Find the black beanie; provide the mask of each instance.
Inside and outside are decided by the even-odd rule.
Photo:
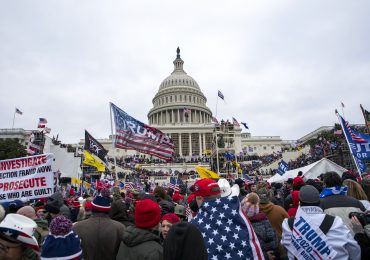
[[[164,242],[164,260],[186,260],[190,259],[195,260],[208,260],[207,250],[202,235],[198,229],[193,224],[186,222],[180,222],[172,226]]]

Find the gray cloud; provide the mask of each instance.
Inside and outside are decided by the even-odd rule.
[[[286,139],[295,139],[323,125],[333,125],[337,120],[333,111],[340,106],[341,101],[346,104],[345,112],[347,119],[354,123],[363,123],[359,107],[360,102],[370,109],[368,72],[370,67],[368,1],[234,1],[230,3],[218,1],[187,1],[181,4],[170,1],[3,1],[0,5],[0,50],[1,128],[10,128],[15,106],[25,113],[16,118],[16,127],[35,128],[39,117],[47,118],[53,134],[58,134],[66,142],[78,142],[87,128],[97,139],[110,135],[109,102],[113,102],[141,121],[147,121],[147,113],[152,106],[151,101],[163,79],[171,73],[176,46],[180,46],[186,72],[196,79],[208,100],[208,106],[215,112],[218,88],[224,93],[226,102],[218,101],[218,117],[227,118],[235,117],[240,121],[247,121],[253,135],[279,135]]]

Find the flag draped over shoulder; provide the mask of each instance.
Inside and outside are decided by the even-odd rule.
[[[97,168],[97,171],[102,172],[106,171],[105,170],[105,165],[98,157],[86,150],[84,150],[84,161],[82,162],[83,164],[93,166]]]
[[[263,259],[263,253],[257,237],[249,221],[241,210],[239,200],[237,196],[231,197],[218,198],[214,200],[203,202],[195,218],[194,218],[189,222],[196,225],[202,234],[208,253],[208,259]]]
[[[343,119],[343,117],[338,114],[338,115],[340,119],[342,128],[347,140],[352,153],[358,165],[361,172],[363,174],[366,170],[366,165],[364,161],[370,159],[370,135],[364,134],[351,128],[348,122]]]
[[[164,133],[157,129],[149,126],[135,119],[119,108],[112,103],[111,104],[111,108],[113,112],[114,121],[115,125],[115,147],[123,149],[133,149],[138,151],[142,153],[153,155],[165,160],[170,160],[174,153],[174,144],[172,140]]]
[[[199,166],[195,166],[195,169],[198,173],[202,179],[207,178],[214,178],[216,179],[220,178],[218,174],[212,171],[205,168]]]
[[[85,130],[85,142],[84,149],[97,156],[103,161],[105,161],[105,156],[107,155],[108,151],[94,138],[89,134],[87,130]]]

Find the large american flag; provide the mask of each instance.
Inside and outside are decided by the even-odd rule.
[[[237,196],[231,197],[218,198],[214,200],[203,202],[195,218],[193,218],[190,222],[198,227],[203,236],[207,249],[208,255],[208,259],[212,260],[225,259],[263,259],[263,254],[257,237],[249,221],[241,210],[239,200]]]
[[[162,159],[168,160],[171,159],[174,153],[174,144],[172,140],[165,134],[158,129],[149,126],[139,121],[132,117],[116,106],[111,102],[111,108],[113,112],[116,133],[115,134],[115,147],[123,149],[133,149],[138,151],[142,153],[153,155]]]

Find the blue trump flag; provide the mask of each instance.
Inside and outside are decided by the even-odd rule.
[[[282,176],[288,169],[288,164],[283,160],[281,160],[278,165],[278,174]]]
[[[341,122],[342,128],[349,145],[352,154],[358,166],[361,173],[364,173],[366,170],[366,165],[364,161],[370,159],[370,135],[365,134],[355,130],[351,128],[348,122],[343,119],[343,117],[338,114],[339,117]]]
[[[251,224],[243,212],[241,211],[240,204],[238,197],[234,196],[235,197],[225,197],[203,202],[195,218],[192,219],[190,223],[195,224],[202,234],[208,253],[208,259],[263,259],[263,254],[257,237],[253,229]]]

